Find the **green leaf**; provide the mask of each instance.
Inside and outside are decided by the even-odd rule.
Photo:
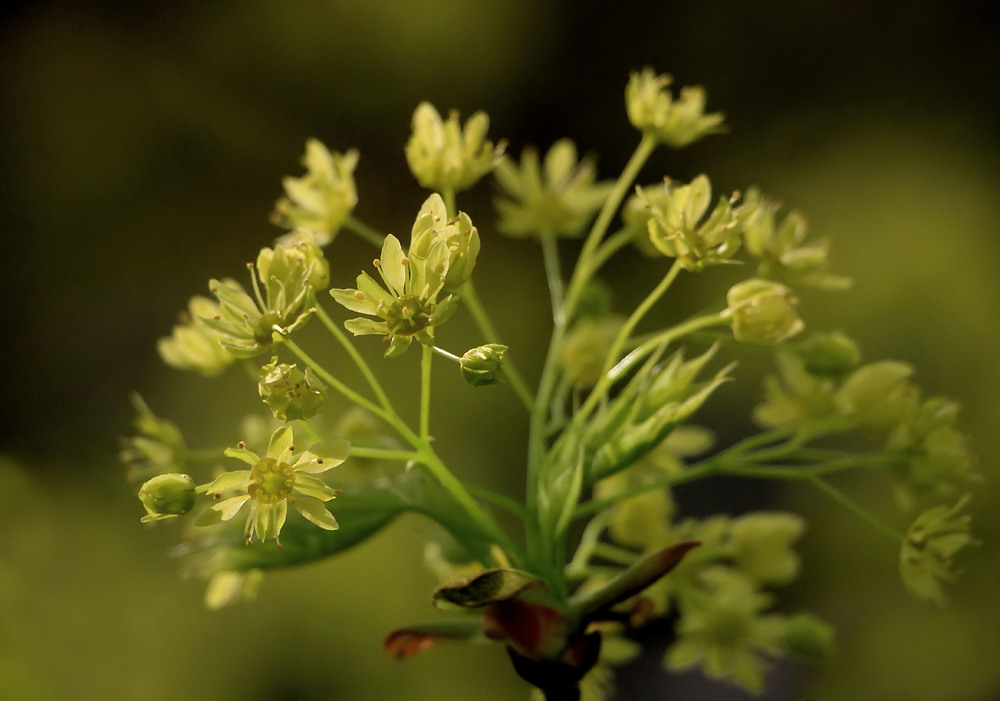
[[[433,601],[438,606],[452,604],[465,608],[479,608],[495,602],[512,598],[529,586],[539,581],[536,577],[524,571],[505,569],[496,569],[487,571],[468,579],[440,587],[434,592]]]

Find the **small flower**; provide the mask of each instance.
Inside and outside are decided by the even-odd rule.
[[[308,173],[300,178],[285,177],[283,183],[286,195],[277,201],[271,220],[283,228],[290,229],[303,228],[315,233],[317,245],[324,246],[331,241],[357,203],[357,194],[353,175],[358,159],[358,152],[352,149],[343,154],[331,152],[317,139],[309,139],[306,143],[306,151],[302,161]]]
[[[731,317],[734,336],[741,342],[764,344],[775,344],[787,340],[802,331],[804,324],[796,312],[797,300],[788,288],[780,284],[761,279],[750,279],[733,286],[727,294],[728,307],[726,313]]]
[[[134,480],[166,472],[174,472],[185,467],[187,460],[187,451],[182,433],[174,423],[156,416],[138,394],[132,394],[132,401],[137,413],[133,423],[139,435],[123,439],[119,457],[127,466],[127,479]]]
[[[799,568],[799,559],[791,546],[801,535],[805,527],[804,519],[794,514],[777,512],[754,512],[732,520],[731,541],[735,561],[742,571],[758,583],[768,585],[787,584],[797,576]]]
[[[412,134],[405,148],[405,155],[411,171],[422,187],[441,192],[457,192],[470,188],[493,168],[502,149],[494,150],[492,142],[486,140],[490,118],[483,112],[477,112],[465,122],[464,129],[460,126],[458,112],[450,113],[447,120],[443,120],[437,110],[429,102],[422,102],[415,110],[412,120]]]
[[[626,88],[626,108],[630,123],[645,134],[651,134],[660,142],[674,148],[680,148],[696,141],[707,135],[724,131],[722,125],[724,117],[721,113],[704,114],[705,91],[699,86],[682,88],[678,99],[674,99],[668,88],[673,78],[668,75],[656,75],[652,69],[647,67],[638,73],[632,73]]]
[[[187,312],[181,314],[181,323],[174,327],[171,336],[160,338],[157,344],[157,351],[165,363],[177,369],[194,371],[206,376],[214,376],[223,372],[237,358],[220,345],[218,338],[204,323],[204,319],[219,315],[219,305],[214,301],[204,296],[195,296],[190,299]]]
[[[977,469],[977,463],[966,438],[955,426],[959,409],[956,403],[943,398],[931,398],[921,404],[916,411],[893,430],[887,444],[888,448],[906,456],[905,464],[898,467],[896,473],[895,495],[901,507],[906,511],[912,511],[919,505],[953,499],[982,479]]]
[[[596,182],[596,169],[591,159],[578,160],[576,147],[570,139],[561,139],[549,149],[540,167],[538,153],[534,148],[526,148],[522,153],[520,165],[505,157],[496,165],[494,175],[508,197],[497,198],[495,203],[500,216],[499,231],[514,237],[546,235],[575,237],[581,235],[590,220],[603,203],[613,186],[611,182]]]
[[[255,273],[250,265],[254,296],[250,296],[239,283],[231,279],[211,280],[208,287],[219,300],[219,312],[211,317],[203,317],[203,323],[225,349],[238,358],[252,357],[267,351],[271,347],[276,333],[280,337],[296,330],[307,322],[314,310],[306,304],[313,292],[312,280],[315,273],[326,262],[319,258],[313,258],[301,248],[289,249],[279,244],[272,248],[263,248],[258,257]]]
[[[839,380],[855,369],[860,362],[861,355],[857,344],[847,336],[839,332],[815,332],[807,338],[794,344],[792,350],[802,360],[805,371],[818,378]]]
[[[289,421],[308,418],[316,414],[326,397],[326,385],[319,380],[309,367],[302,371],[294,364],[278,364],[275,356],[269,364],[262,366],[259,372],[259,393],[263,400],[271,409],[275,417],[282,421]]]
[[[324,255],[319,243],[320,239],[311,230],[299,228],[282,237],[274,248],[262,248],[258,256],[257,264],[260,280],[265,281],[275,278],[279,280],[290,279],[296,266],[304,266],[308,271],[306,282],[312,287],[313,291],[325,289],[329,284],[330,279],[328,262]]]
[[[780,652],[786,622],[780,616],[761,614],[771,603],[771,597],[757,590],[753,582],[738,571],[719,566],[704,570],[699,577],[702,588],[681,598],[681,619],[677,626],[678,640],[668,649],[665,661],[669,671],[681,671],[700,665],[705,674],[713,678],[728,680],[752,692],[762,691],[764,682],[765,656]]]
[[[504,357],[508,347],[501,344],[487,344],[471,349],[463,354],[459,362],[463,379],[469,384],[476,387],[501,383],[503,377],[502,372]]]
[[[470,279],[480,250],[480,242],[478,231],[466,213],[460,211],[456,217],[449,220],[444,200],[436,193],[427,198],[417,216],[411,232],[411,242],[408,252],[408,258],[416,264],[425,264],[438,244],[442,244],[447,247],[448,253],[447,271],[442,289],[448,293],[456,291]]]
[[[383,335],[387,344],[386,357],[395,357],[405,352],[414,338],[423,343],[432,343],[434,327],[444,322],[455,309],[454,298],[450,295],[438,301],[438,294],[442,291],[448,270],[449,248],[442,240],[432,246],[426,258],[421,261],[413,260],[404,255],[400,242],[390,234],[385,240],[380,259],[374,261],[386,288],[364,271],[357,278],[357,289],[334,289],[329,292],[336,301],[349,310],[378,317],[378,321],[360,317],[346,321],[345,327],[355,335]]]
[[[140,521],[145,522],[156,521],[171,518],[188,513],[194,506],[196,495],[196,486],[192,478],[185,474],[172,474],[159,475],[145,482],[138,492],[138,496],[147,513]]]
[[[885,433],[895,428],[913,415],[918,406],[919,389],[909,381],[914,369],[908,364],[896,361],[879,361],[862,366],[853,372],[844,382],[837,393],[836,400],[844,413],[857,422],[860,427],[873,432]]]
[[[740,248],[741,223],[753,212],[753,202],[736,208],[737,194],[727,200],[722,197],[709,213],[711,201],[711,184],[706,176],[700,175],[688,184],[677,184],[667,179],[661,187],[636,190],[649,208],[648,234],[653,246],[666,256],[678,259],[685,269],[700,271],[704,266],[728,262]]]
[[[829,244],[822,242],[805,245],[804,241],[807,234],[807,221],[798,211],[790,211],[779,224],[776,217],[779,204],[764,200],[745,224],[744,242],[749,253],[760,261],[759,276],[764,277],[775,276],[793,285],[813,287],[830,290],[843,289],[850,286],[849,278],[830,274],[825,270]],[[747,198],[760,199],[755,190]]]
[[[768,375],[764,382],[765,400],[754,408],[753,415],[755,422],[764,427],[773,428],[810,424],[832,418],[840,414],[834,398],[835,390],[834,383],[808,372],[802,359],[798,354],[790,352],[778,352],[775,356],[777,374]]]
[[[970,533],[971,517],[962,513],[970,498],[966,495],[953,506],[937,506],[921,513],[909,529],[903,541],[900,556],[900,572],[905,586],[916,597],[942,605],[947,601],[942,583],[953,583],[959,575],[954,566],[953,558],[962,549],[975,543]]]
[[[315,476],[342,463],[349,455],[350,445],[347,441],[337,441],[316,445],[300,453],[294,461],[293,431],[291,427],[283,426],[272,434],[265,457],[261,457],[241,444],[235,448],[226,448],[226,456],[239,459],[251,466],[250,470],[237,470],[226,472],[204,487],[204,491],[220,498],[222,492],[235,489],[246,493],[223,499],[211,508],[222,521],[231,520],[248,501],[250,506],[245,528],[245,536],[249,545],[254,533],[261,542],[273,537],[276,541],[285,522],[289,502],[308,520],[326,530],[336,530],[339,525],[323,504],[336,496],[336,492]]]

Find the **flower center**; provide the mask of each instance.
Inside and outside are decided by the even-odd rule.
[[[295,479],[293,468],[288,464],[272,458],[264,458],[251,468],[250,479],[247,489],[251,498],[262,504],[272,504],[286,499],[291,493],[294,487]]]
[[[405,295],[400,297],[385,310],[387,324],[392,334],[397,335],[412,335],[426,328],[430,322],[432,310],[415,295]]]
[[[273,328],[275,324],[281,325],[282,320],[280,312],[276,311],[267,311],[261,317],[259,321],[255,324],[253,332],[255,341],[260,344],[269,344],[272,338]]]

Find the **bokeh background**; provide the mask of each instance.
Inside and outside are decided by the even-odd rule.
[[[150,2],[33,0],[6,4],[0,29],[0,205],[3,230],[0,503],[0,697],[13,699],[206,700],[524,698],[525,690],[498,649],[454,646],[398,664],[381,654],[381,637],[395,626],[430,616],[431,577],[421,569],[420,521],[403,520],[366,547],[329,562],[269,577],[256,604],[206,613],[200,582],[178,579],[174,528],[140,528],[140,508],[116,458],[119,437],[130,433],[130,391],[138,389],[157,412],[180,423],[192,445],[233,442],[252,398],[238,372],[207,383],[161,366],[153,345],[212,276],[235,275],[277,233],[267,221],[283,175],[298,174],[304,139],[314,135],[335,149],[360,148],[358,216],[382,230],[406,234],[423,195],[406,172],[401,150],[417,102],[491,114],[491,135],[508,138],[513,150],[571,135],[583,150],[598,152],[602,175],[614,177],[637,140],[624,115],[622,93],[629,71],[647,65],[708,88],[710,108],[726,111],[732,132],[685,151],[657,154],[641,179],[689,178],[704,170],[723,191],[755,183],[808,214],[814,234],[833,239],[835,268],[856,278],[849,293],[804,296],[803,313],[812,327],[847,329],[861,344],[867,359],[890,357],[913,362],[926,392],[957,397],[989,480],[972,506],[984,544],[971,556],[949,612],[912,603],[896,580],[895,554],[875,534],[811,494],[756,485],[725,495],[710,487],[687,493],[683,509],[698,514],[720,505],[792,507],[814,515],[803,546],[804,574],[783,603],[817,610],[839,627],[839,653],[827,666],[776,668],[772,698],[975,701],[1000,698],[1000,599],[997,399],[1000,394],[1000,242],[996,214],[1000,161],[1000,27],[984,2],[599,2],[595,0],[368,0]],[[517,493],[524,422],[503,393],[477,394],[441,373],[435,432],[465,475]],[[461,201],[485,235],[478,288],[516,349],[538,344],[547,305],[540,264],[530,243],[502,241],[490,231],[488,184]],[[745,699],[731,689],[660,675],[655,652],[625,672],[619,698]],[[657,275],[640,257],[627,255],[611,270],[622,307]],[[705,421],[740,428],[758,386],[752,378],[705,414]],[[346,239],[332,262],[334,285],[347,287],[371,253]],[[387,368],[400,401],[412,399],[412,357]],[[694,302],[720,290],[699,281],[687,290]],[[858,482],[862,499],[878,506],[887,495]],[[518,293],[491,292],[514,280]]]

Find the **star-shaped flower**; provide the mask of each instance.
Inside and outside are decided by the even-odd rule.
[[[315,445],[296,456],[291,426],[283,426],[273,433],[265,456],[261,457],[246,448],[242,442],[237,448],[227,448],[224,454],[241,460],[252,467],[247,470],[236,470],[224,473],[202,489],[222,500],[211,508],[220,520],[227,521],[233,518],[246,504],[250,504],[245,530],[248,546],[254,533],[261,542],[273,537],[276,541],[285,522],[290,502],[307,520],[326,530],[336,530],[338,525],[332,514],[325,508],[324,503],[334,498],[337,493],[315,475],[340,464],[349,456],[350,444],[346,441],[336,441]],[[221,492],[240,489],[241,494],[222,499]]]

